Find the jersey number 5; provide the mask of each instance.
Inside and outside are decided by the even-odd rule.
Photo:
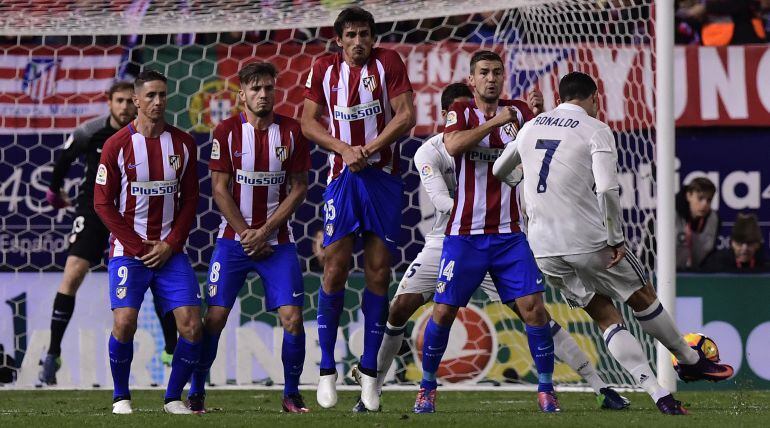
[[[547,178],[549,174],[551,161],[556,150],[561,141],[559,140],[538,139],[536,142],[536,149],[546,150],[546,151],[539,174],[539,179],[537,187],[537,193],[545,193],[547,189]]]

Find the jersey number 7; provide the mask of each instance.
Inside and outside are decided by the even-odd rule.
[[[550,164],[554,154],[561,140],[538,139],[536,142],[536,149],[546,150],[542,163],[541,169],[539,173],[539,179],[537,187],[537,193],[545,193],[547,189],[547,179],[550,169]]]

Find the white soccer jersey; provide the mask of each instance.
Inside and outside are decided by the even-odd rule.
[[[535,257],[558,256],[594,252],[607,246],[608,233],[603,220],[595,190],[598,174],[605,187],[617,187],[617,153],[614,137],[608,125],[590,116],[580,107],[570,104],[562,104],[552,111],[541,114],[525,125],[519,133],[516,142],[523,166],[525,180],[518,186],[523,188],[523,196],[526,206],[528,240]],[[604,155],[602,168],[597,168],[596,157]],[[605,161],[610,155],[610,162]]]
[[[413,159],[422,184],[428,194],[433,205],[436,209],[435,213],[434,224],[431,230],[425,237],[426,241],[433,239],[443,239],[450,214],[453,207],[457,184],[454,168],[455,166],[454,159],[447,153],[443,140],[443,133],[439,133],[425,142],[416,152]]]

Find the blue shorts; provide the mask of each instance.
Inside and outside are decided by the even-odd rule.
[[[483,280],[488,271],[500,296],[502,302],[507,303],[520,297],[544,291],[545,284],[524,234],[516,233],[481,235],[453,235],[445,236],[442,253],[434,302],[464,308]]]
[[[161,268],[157,269],[147,268],[142,261],[133,257],[120,256],[111,258],[108,265],[110,300],[112,309],[127,307],[139,309],[147,289],[151,288],[155,299],[159,301],[164,314],[178,307],[187,306],[201,306],[200,289],[197,279],[186,254],[182,253],[176,253],[171,256]]]
[[[327,186],[323,196],[325,204],[324,237],[323,245],[325,247],[353,233],[371,232],[380,237],[392,253],[396,253],[401,229],[401,210],[403,190],[403,184],[400,178],[373,167],[368,167],[354,174],[347,168]]]
[[[274,253],[269,257],[255,261],[245,253],[239,241],[220,238],[217,242],[210,262],[206,295],[208,305],[232,308],[249,272],[254,271],[261,277],[265,293],[265,309],[273,311],[282,306],[288,305],[302,307],[304,302],[304,285],[295,244],[285,244],[272,246]]]

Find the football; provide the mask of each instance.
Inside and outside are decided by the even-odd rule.
[[[684,335],[684,338],[688,345],[694,349],[699,350],[705,355],[705,357],[714,362],[719,362],[720,358],[718,348],[715,342],[710,338],[700,333],[689,333]],[[676,357],[672,356],[672,361],[675,368],[678,364]]]

